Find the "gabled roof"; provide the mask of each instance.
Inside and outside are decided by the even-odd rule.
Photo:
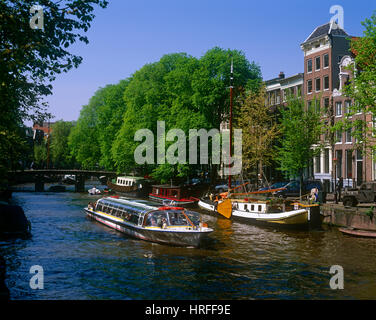
[[[339,25],[335,22],[331,23],[332,22],[329,22],[325,24],[317,27],[314,30],[309,36],[303,43],[309,42],[313,40],[317,39],[329,34],[333,35],[342,36],[350,36],[342,29],[341,29]]]

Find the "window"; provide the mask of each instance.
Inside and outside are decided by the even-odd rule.
[[[352,150],[346,150],[346,177],[347,179],[351,179],[352,177],[352,161],[353,163],[352,154]]]
[[[320,70],[321,66],[321,61],[320,56],[319,56],[315,58],[315,70]]]
[[[350,100],[346,100],[345,103],[344,107],[345,105],[345,113],[349,113],[350,112],[351,102]]]
[[[342,102],[336,102],[336,116],[341,116],[342,114]]]
[[[336,156],[337,160],[336,169],[336,174],[337,178],[343,177],[342,176],[342,150],[336,150]]]
[[[312,80],[308,80],[307,83],[307,91],[308,95],[310,93],[312,93]]]
[[[312,59],[308,59],[310,60],[307,60],[307,71],[308,73],[312,72]]]
[[[324,56],[324,68],[328,68],[329,66],[329,56],[330,55],[326,54]]]
[[[352,141],[351,132],[352,134],[352,129],[351,127],[347,129],[346,132],[346,143],[351,143]]]
[[[316,92],[320,91],[321,89],[321,80],[320,78],[316,78],[315,83],[315,88]]]
[[[276,104],[280,104],[280,94],[276,92]]]
[[[315,102],[315,109],[316,113],[320,113],[321,105],[320,106],[320,101],[318,98]]]
[[[324,76],[324,90],[329,90],[329,76]]]
[[[318,154],[315,158],[315,173],[321,173],[321,156],[319,155]]]
[[[341,130],[337,130],[336,133],[336,143],[342,143],[342,132]]]
[[[329,98],[324,98],[324,103],[325,113],[328,113],[330,105],[329,107],[330,100],[329,99]]]
[[[308,111],[312,111],[312,100],[308,101],[307,102],[307,109]]]
[[[329,149],[325,149],[324,152],[324,171],[325,173],[329,173],[330,169],[329,168]]]

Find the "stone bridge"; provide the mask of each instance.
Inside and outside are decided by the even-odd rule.
[[[76,192],[85,192],[85,181],[90,177],[97,177],[98,179],[101,177],[106,177],[106,180],[114,178],[118,175],[116,172],[106,171],[87,170],[65,169],[42,169],[40,170],[28,170],[8,171],[8,178],[11,184],[15,184],[20,183],[24,181],[31,181],[35,183],[35,191],[39,192],[44,191],[44,185],[50,178],[59,176],[70,175],[74,175],[75,179],[74,183]]]

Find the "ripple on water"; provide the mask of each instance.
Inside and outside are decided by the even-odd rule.
[[[376,299],[375,240],[345,237],[335,229],[327,228],[316,231],[281,231],[243,224],[205,214],[204,219],[215,230],[202,248],[179,248],[150,243],[128,237],[86,218],[82,209],[91,199],[87,194],[63,193],[58,194],[16,193],[13,200],[22,206],[32,225],[33,238],[26,240],[16,240],[0,243],[0,254],[5,257],[7,264],[7,284],[10,290],[12,299],[255,299],[354,299]],[[329,267],[335,264],[343,266],[345,274],[345,290],[331,290],[329,286]],[[43,265],[45,280],[44,290],[31,290],[29,286],[31,265]]]

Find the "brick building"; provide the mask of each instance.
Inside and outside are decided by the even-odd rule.
[[[342,117],[342,105],[348,107],[351,102],[343,97],[341,91],[343,84],[348,75],[344,73],[344,61],[348,61],[350,45],[350,36],[334,22],[322,25],[315,28],[305,41],[301,44],[301,48],[304,54],[304,82],[305,86],[304,95],[305,103],[307,108],[314,108],[323,112],[324,116],[324,120],[328,125],[334,115],[334,121],[339,121]],[[344,153],[348,157],[349,151],[345,151],[352,147],[351,139],[348,132],[338,132],[336,135],[338,139],[334,146],[334,155],[333,152],[333,146],[328,143],[326,134],[322,137],[325,146],[320,155],[314,158],[309,172],[314,178],[322,181],[326,191],[332,191],[334,182],[333,178],[336,174],[336,178],[350,176],[354,177],[354,172],[349,175],[344,175],[345,170],[350,170],[348,163],[343,164],[345,160]],[[352,180],[347,180],[344,184],[352,184]]]
[[[353,56],[350,50],[351,37],[335,23],[328,23],[316,28],[311,34],[301,45],[304,55],[304,75],[305,91],[304,96],[307,108],[314,107],[318,109],[323,108],[325,123],[337,122],[345,119],[350,111],[354,102],[343,94],[343,88],[352,76],[352,72],[348,69],[349,65],[354,64]],[[332,191],[334,182],[337,182],[339,178],[343,178],[343,187],[359,185],[364,181],[371,181],[376,180],[376,169],[375,164],[371,157],[357,149],[355,139],[352,134],[353,128],[349,128],[335,133],[334,145],[330,145],[326,135],[321,138],[326,144],[320,155],[313,159],[313,165],[311,169],[314,178],[322,181],[326,187],[327,191]],[[371,113],[357,112],[347,119],[351,122],[360,119],[366,122],[369,127],[374,124]]]
[[[334,172],[337,179],[341,177],[344,179],[344,186],[352,186],[359,185],[364,181],[373,181],[376,177],[375,163],[370,156],[357,149],[355,137],[351,134],[355,125],[344,130],[336,132],[336,141],[334,147],[334,157],[336,166]],[[350,99],[342,94],[342,89],[346,83],[352,76],[351,72],[347,67],[355,62],[350,54],[342,58],[339,65],[340,70],[339,77],[339,88],[333,90],[333,94],[334,122],[340,121],[347,117],[349,112],[352,111],[351,116],[347,119],[352,123],[359,119],[367,123],[368,127],[374,125],[371,113],[355,112],[351,106],[355,103]]]

